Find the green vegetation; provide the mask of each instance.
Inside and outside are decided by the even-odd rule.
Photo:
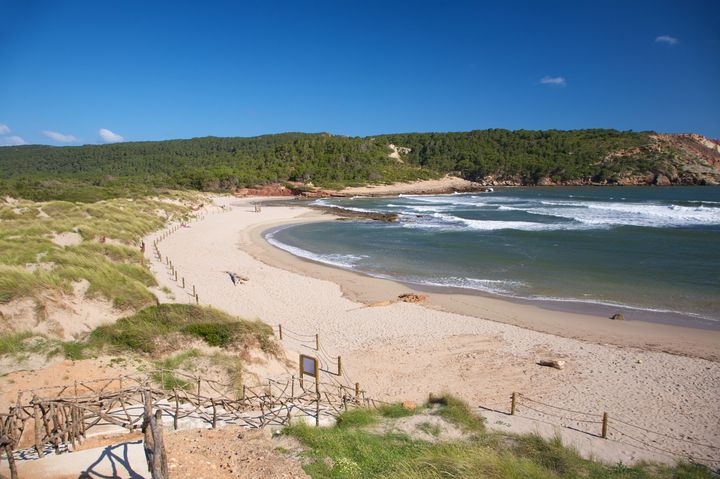
[[[11,333],[0,335],[0,356],[9,355],[16,355],[31,352],[35,347],[27,341],[34,336],[31,332],[24,331],[24,332]]]
[[[62,199],[87,202],[122,196],[143,196],[162,188],[189,189],[209,191],[277,182],[298,181],[328,188],[356,185],[432,178],[445,173],[455,173],[472,180],[490,175],[531,185],[546,177],[558,181],[585,179],[612,179],[626,171],[649,172],[667,160],[667,155],[650,153],[625,157],[619,162],[603,162],[608,152],[643,146],[650,142],[649,134],[601,129],[562,131],[555,130],[539,131],[493,129],[469,132],[400,134],[361,138],[314,134],[292,133],[245,138],[221,138],[211,137],[182,140],[60,147],[29,145],[0,148],[0,194],[38,200]],[[388,157],[390,143],[412,149],[401,162]]]
[[[190,382],[183,378],[176,375],[175,370],[185,368],[196,359],[202,356],[199,350],[191,349],[155,362],[155,367],[159,370],[152,374],[153,381],[161,385],[162,389],[171,390],[175,388],[180,389],[188,389],[193,386]]]
[[[25,146],[0,148],[0,192],[24,198],[39,200],[62,198],[74,201],[93,201],[106,198],[144,195],[156,188],[167,187],[179,189],[219,190],[278,181],[301,181],[326,186],[358,185],[373,182],[408,180],[432,176],[432,172],[417,169],[388,158],[389,150],[384,141],[317,134],[288,133],[250,138],[217,138],[213,137],[155,142],[144,142],[72,147]]]
[[[78,360],[110,354],[117,354],[122,356],[112,359],[111,363],[123,363],[126,357],[133,357],[159,371],[152,373],[153,380],[165,389],[193,387],[180,373],[192,371],[199,368],[206,373],[210,369],[221,372],[238,391],[242,388],[244,369],[243,363],[251,349],[258,348],[272,356],[277,353],[271,327],[259,321],[247,321],[236,318],[214,308],[179,304],[164,304],[146,308],[129,317],[119,319],[115,324],[98,327],[84,338],[72,341],[63,341],[30,332],[20,332],[0,335],[0,357],[8,355],[20,360],[31,354],[40,354],[49,358],[60,354],[67,359]],[[188,341],[201,339],[207,346],[218,346],[222,351],[204,352],[196,348],[188,348]]]
[[[8,355],[20,360],[31,354],[39,354],[48,357],[52,357],[60,354],[67,359],[76,360],[83,359],[87,348],[87,344],[80,341],[62,341],[28,331],[23,331],[11,333],[0,334],[0,357]]]
[[[214,308],[179,304],[163,304],[145,308],[132,316],[119,319],[115,324],[99,327],[91,333],[89,344],[94,347],[113,347],[140,353],[151,354],[158,353],[161,341],[169,341],[177,337],[186,339],[199,338],[210,346],[219,346],[226,349],[242,350],[256,346],[266,352],[274,353],[274,344],[272,340],[272,328],[258,320],[254,321],[241,320]]]
[[[407,434],[378,432],[377,424],[395,419],[384,417],[381,411],[370,410],[350,411],[341,415],[337,426],[332,428],[315,428],[302,424],[286,428],[286,433],[300,440],[308,449],[306,454],[311,462],[303,468],[312,478],[369,478],[434,479],[447,478],[548,479],[584,477],[594,479],[641,479],[650,478],[683,479],[709,479],[714,476],[706,467],[692,464],[681,464],[675,467],[645,464],[631,467],[621,464],[610,466],[584,459],[571,449],[564,447],[558,439],[547,441],[536,435],[520,436],[486,432],[482,421],[473,415],[469,407],[456,398],[444,396],[416,412],[436,414],[468,432],[463,440],[448,442],[427,442],[416,439]],[[441,436],[441,429],[423,421],[416,427],[435,437]]]
[[[456,172],[466,179],[477,180],[489,175],[526,184],[535,184],[544,177],[557,181],[566,181],[582,179],[596,179],[603,175],[609,177],[617,172],[604,171],[612,166],[601,163],[609,152],[621,149],[643,146],[650,142],[648,133],[621,132],[616,130],[596,129],[565,131],[553,130],[539,131],[494,129],[468,132],[391,135],[382,137],[386,142],[411,148],[408,159],[411,163],[437,171],[446,172]]]
[[[141,237],[163,226],[167,217],[181,218],[189,212],[189,207],[165,201],[146,199],[116,199],[88,204],[62,201],[38,202],[26,201],[0,202],[0,303],[7,303],[15,299],[28,298],[37,301],[38,314],[42,314],[43,298],[53,294],[73,293],[73,286],[82,281],[87,281],[86,297],[108,299],[117,309],[136,310],[156,302],[148,287],[156,285],[156,281],[146,267],[145,260],[137,245]],[[177,199],[189,199],[186,192],[168,195]]]
[[[481,432],[485,429],[483,422],[477,420],[477,417],[473,413],[467,403],[449,394],[445,394],[439,397],[430,397],[429,404],[436,404],[442,406],[436,414],[444,418],[449,422],[457,425],[467,431],[474,432]]]

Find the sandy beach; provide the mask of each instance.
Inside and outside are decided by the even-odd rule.
[[[332,219],[304,207],[264,206],[261,213],[253,212],[252,199],[218,198],[227,211],[182,228],[162,242],[161,253],[168,257],[189,286],[184,289],[156,259],[151,266],[162,286],[170,287],[176,302],[191,302],[190,285],[195,285],[200,303],[211,305],[249,319],[257,318],[300,334],[319,334],[322,348],[328,356],[341,355],[348,381],[359,382],[370,395],[379,399],[425,401],[429,392],[451,392],[475,405],[507,412],[511,393],[518,392],[547,406],[522,402],[518,414],[553,424],[560,424],[598,435],[600,414],[607,411],[610,417],[610,438],[622,447],[637,441],[651,445],[644,448],[658,460],[686,452],[707,462],[717,459],[720,442],[720,390],[720,333],[637,321],[620,322],[598,317],[557,311],[480,296],[432,294],[427,305],[397,303],[369,308],[368,303],[394,300],[398,294],[412,291],[408,287],[302,260],[265,243],[261,232],[280,224]],[[543,358],[567,361],[563,371],[536,365]],[[288,342],[287,347],[300,351],[313,350],[314,344]],[[233,286],[228,270],[248,278],[247,282]],[[554,407],[590,414],[560,413]],[[619,421],[633,424],[632,428],[621,428]],[[618,459],[633,460],[633,453]]]

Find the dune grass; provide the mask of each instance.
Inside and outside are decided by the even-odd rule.
[[[76,360],[85,358],[85,352],[87,345],[80,341],[62,341],[29,331],[11,332],[10,333],[0,334],[0,357],[5,356],[12,356],[18,359],[25,357],[32,354],[38,354],[50,357],[61,355],[67,359]]]
[[[303,469],[313,478],[329,478],[438,479],[442,478],[545,479],[569,478],[612,479],[707,479],[714,477],[709,469],[701,465],[682,463],[672,467],[653,464],[643,464],[630,467],[619,464],[612,466],[584,459],[574,450],[564,447],[559,439],[547,441],[536,435],[521,436],[487,432],[481,419],[474,415],[468,405],[456,398],[447,395],[437,398],[420,410],[434,406],[431,411],[466,431],[465,439],[459,441],[430,443],[412,438],[405,434],[376,432],[372,426],[382,421],[392,421],[397,408],[354,410],[341,414],[337,426],[330,428],[316,428],[301,424],[286,428],[285,433],[299,439],[306,448],[309,462]]]
[[[157,352],[159,340],[167,338],[172,335],[184,336],[189,339],[202,339],[207,345],[237,350],[256,346],[268,353],[274,352],[274,344],[271,338],[273,333],[272,328],[258,320],[254,321],[241,320],[215,308],[180,304],[163,304],[145,308],[130,317],[122,318],[112,325],[101,326],[92,332],[88,344],[94,347],[109,346],[140,353],[153,354]]]
[[[0,335],[0,356],[7,355],[12,355],[27,352],[28,346],[26,341],[34,336],[32,332],[24,331],[22,332],[12,333]]]
[[[156,302],[148,287],[157,283],[148,270],[143,256],[137,245],[143,236],[162,227],[168,219],[184,219],[190,211],[190,204],[203,201],[202,196],[183,193],[168,193],[165,201],[155,198],[141,198],[133,199],[119,198],[91,203],[76,203],[64,201],[35,202],[23,200],[0,200],[0,304],[23,298],[39,299],[53,293],[71,293],[74,283],[83,280],[89,281],[88,296],[106,299],[117,309],[135,311]],[[79,235],[81,242],[62,246],[52,240],[61,233],[73,233]]]
[[[189,381],[175,374],[176,370],[186,367],[196,359],[202,356],[201,352],[194,348],[155,362],[155,365],[158,370],[152,374],[153,380],[163,388],[167,390],[178,389],[182,389],[186,390],[194,386]]]

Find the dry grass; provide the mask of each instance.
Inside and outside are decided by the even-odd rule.
[[[71,292],[73,283],[84,279],[89,282],[88,296],[108,299],[118,309],[136,311],[155,302],[154,297],[147,288],[157,284],[148,270],[138,245],[143,236],[162,227],[168,219],[181,219],[187,217],[191,205],[204,201],[202,195],[183,193],[169,193],[170,201],[153,198],[125,199],[121,198],[88,203],[75,203],[63,201],[35,202],[23,200],[0,201],[0,303],[8,303],[16,299],[29,297],[38,299],[40,292]],[[77,233],[83,240],[78,244],[59,245],[52,240],[61,233]]]

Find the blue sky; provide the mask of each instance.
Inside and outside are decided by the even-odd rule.
[[[288,131],[327,132],[357,136],[410,131],[458,131],[489,128],[530,129],[570,129],[598,127],[669,132],[697,132],[720,139],[720,1],[603,1],[391,2],[336,0],[324,2],[181,2],[43,2],[27,0],[0,0],[0,143],[76,144],[215,136],[247,136]]]

